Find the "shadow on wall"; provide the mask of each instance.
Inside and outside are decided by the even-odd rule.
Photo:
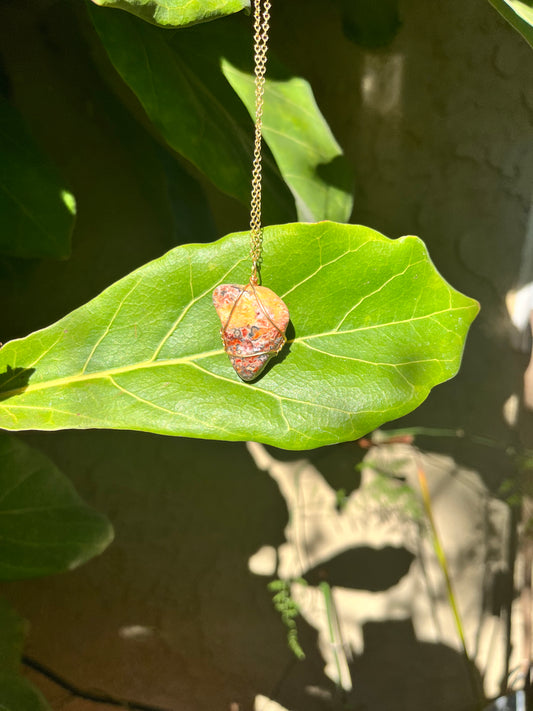
[[[371,622],[364,625],[364,652],[349,666],[354,688],[348,692],[341,689],[320,673],[320,666],[315,654],[311,654],[310,666],[306,664],[299,665],[276,689],[275,700],[271,707],[266,697],[261,703],[256,701],[255,711],[324,711],[328,709],[359,711],[394,711],[414,709],[425,709],[433,711],[474,711],[479,708],[473,686],[481,688],[481,679],[474,665],[470,667],[471,676],[460,653],[443,644],[419,642],[416,638],[411,620]],[[306,630],[302,636],[306,641],[310,633]]]
[[[481,678],[474,666],[469,665],[474,678],[470,677],[463,656],[446,645],[420,642],[416,638],[411,619],[398,621],[368,622],[363,627],[364,653],[351,664],[351,671],[354,684],[353,698],[355,711],[397,711],[401,708],[442,709],[457,711],[472,711],[477,708],[478,691],[481,687]],[[391,690],[395,690],[399,703],[392,698]],[[476,689],[471,688],[475,682]]]
[[[276,482],[290,512],[284,543],[276,549],[264,544],[248,561],[251,572],[288,581],[292,600],[298,605],[304,624],[297,623],[308,639],[308,625],[318,632],[318,647],[324,662],[317,675],[316,650],[300,640],[303,650],[313,657],[288,669],[272,698],[289,711],[309,711],[322,708],[378,711],[409,711],[429,708],[433,711],[476,709],[484,694],[480,671],[462,654],[446,591],[445,580],[426,529],[425,519],[415,494],[417,465],[427,470],[437,527],[445,531],[445,544],[468,647],[486,680],[488,696],[496,693],[505,671],[505,642],[499,613],[486,610],[485,586],[491,587],[502,565],[504,544],[499,546],[507,513],[504,504],[490,500],[477,474],[459,469],[451,459],[415,451],[408,445],[386,445],[368,450],[360,486],[339,502],[338,494],[319,470],[308,459],[278,458],[260,444],[248,443],[248,448],[258,468],[266,471]],[[255,711],[262,711],[261,701]]]

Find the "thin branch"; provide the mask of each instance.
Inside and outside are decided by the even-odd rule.
[[[170,711],[172,710],[156,706],[126,699],[121,699],[110,695],[104,692],[100,693],[82,689],[73,684],[59,675],[43,664],[24,654],[22,661],[25,666],[37,672],[68,692],[73,696],[87,700],[97,704],[105,704],[132,711]]]

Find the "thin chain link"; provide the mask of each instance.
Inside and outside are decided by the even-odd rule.
[[[270,0],[255,0],[254,21],[254,55],[255,77],[255,131],[251,202],[250,221],[250,255],[252,262],[251,284],[256,285],[259,278],[258,273],[261,264],[262,244],[261,209],[262,177],[262,132],[263,102],[266,66],[271,4]]]

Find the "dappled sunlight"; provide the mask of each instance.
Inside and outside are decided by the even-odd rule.
[[[361,93],[364,107],[381,115],[393,113],[401,113],[401,105],[403,85],[404,66],[405,60],[403,54],[389,54],[367,53],[364,58],[361,76]]]
[[[256,695],[254,703],[254,711],[290,711],[276,702],[263,695]]]
[[[154,628],[152,627],[141,625],[129,625],[119,628],[118,633],[119,637],[129,640],[145,640],[154,636],[156,632]]]
[[[328,678],[347,693],[358,685],[353,670],[374,652],[365,648],[365,629],[372,625],[399,623],[390,629],[398,641],[409,628],[413,651],[427,644],[437,663],[448,664],[459,699],[473,695],[460,653],[460,642],[446,594],[445,581],[427,530],[424,515],[419,503],[416,470],[421,460],[429,481],[436,524],[442,535],[470,654],[484,678],[488,695],[497,693],[505,665],[505,631],[501,619],[486,612],[484,597],[486,578],[497,574],[504,567],[508,512],[504,504],[492,498],[475,472],[457,467],[451,458],[434,454],[416,454],[412,445],[386,444],[369,448],[361,476],[361,485],[339,504],[339,496],[309,459],[280,461],[259,443],[247,443],[255,464],[275,480],[290,512],[284,542],[277,549],[264,545],[249,560],[249,568],[255,575],[276,576],[290,583],[290,594],[305,621],[318,632],[318,645]]]
[[[272,546],[263,546],[248,560],[248,567],[251,572],[256,575],[262,575],[267,576],[274,575],[277,567],[277,550]]]

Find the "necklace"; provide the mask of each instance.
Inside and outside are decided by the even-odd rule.
[[[250,218],[250,255],[252,266],[249,282],[245,285],[222,284],[213,291],[213,302],[222,325],[221,334],[225,350],[236,372],[243,381],[251,381],[258,377],[270,359],[279,353],[286,341],[285,333],[289,320],[289,312],[282,299],[270,289],[259,284],[262,257],[261,197],[262,193],[262,128],[264,89],[271,5],[270,0],[255,0],[254,17],[255,126],[254,151],[252,170],[252,184]]]

